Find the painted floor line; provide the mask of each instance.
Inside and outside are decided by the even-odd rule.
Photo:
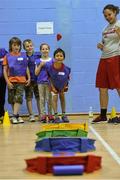
[[[96,133],[98,132],[91,126],[89,126],[89,127],[92,132],[103,145],[105,148],[109,153],[109,155],[110,153],[112,157],[120,166],[120,157],[118,155],[111,147],[99,134],[100,133]]]

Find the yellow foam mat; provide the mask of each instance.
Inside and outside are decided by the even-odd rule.
[[[46,131],[49,130],[59,130],[57,129],[62,130],[72,130],[81,129],[87,131],[88,131],[88,123],[62,123],[58,124],[50,124],[42,125],[42,130]]]

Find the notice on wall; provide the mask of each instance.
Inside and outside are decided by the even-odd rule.
[[[35,33],[40,34],[53,34],[54,32],[53,27],[54,23],[52,22],[37,22],[36,24],[36,28],[37,32]]]

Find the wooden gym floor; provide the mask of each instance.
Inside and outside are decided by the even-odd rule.
[[[40,153],[34,151],[36,137],[35,133],[36,134],[40,129],[41,124],[38,122],[31,123],[26,120],[24,124],[11,125],[10,127],[4,127],[1,123],[0,128],[0,180],[7,179],[15,180],[18,179],[24,180],[25,179],[50,179],[57,180],[70,179],[86,179],[93,180],[97,179],[106,180],[114,179],[114,180],[118,179],[120,180],[120,124],[116,125],[106,123],[102,124],[90,124],[89,126],[89,130],[88,137],[95,139],[96,139],[95,145],[96,147],[96,151],[87,153],[89,154],[93,154],[97,155],[102,156],[102,169],[94,172],[95,173],[87,174],[85,173],[81,176],[54,176],[51,174],[43,175],[35,173],[30,173],[25,170],[26,166],[24,159],[27,159],[39,156]],[[81,120],[83,121],[87,120],[87,116],[70,116],[69,118],[72,123],[81,122]]]

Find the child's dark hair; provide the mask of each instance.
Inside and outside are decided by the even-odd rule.
[[[40,50],[41,50],[43,45],[49,46],[48,47],[49,51],[50,50],[50,46],[46,43],[42,43],[40,46]]]
[[[14,37],[10,39],[9,44],[9,50],[11,53],[12,49],[12,44],[16,43],[16,44],[20,46],[20,50],[21,52],[22,44],[22,43],[20,39],[16,37]]]
[[[33,41],[30,39],[25,39],[23,42],[23,47],[25,50],[25,44],[26,42],[31,43]]]
[[[59,48],[55,50],[54,53],[54,58],[56,54],[60,52],[61,53],[63,54],[65,60],[65,52],[60,48]]]
[[[103,10],[103,14],[105,10],[108,9],[114,11],[112,12],[116,12],[116,15],[119,14],[120,9],[119,8],[119,7],[112,4],[109,4],[105,6]]]

